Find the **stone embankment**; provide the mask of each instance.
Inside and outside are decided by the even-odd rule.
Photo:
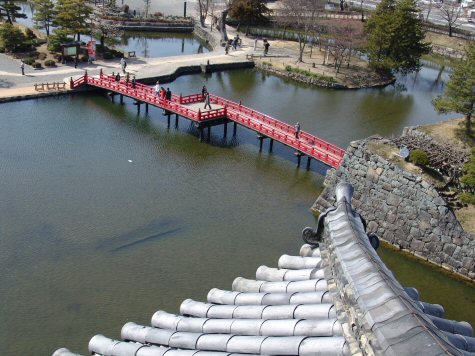
[[[405,170],[369,150],[368,143],[378,141],[384,143],[391,143],[378,137],[351,143],[338,170],[329,170],[325,179],[325,188],[311,209],[320,212],[335,204],[334,189],[338,182],[346,181],[355,187],[354,206],[368,223],[367,231],[376,234],[385,241],[437,265],[475,281],[475,236],[465,232],[447,203],[439,194],[435,188],[421,177]]]

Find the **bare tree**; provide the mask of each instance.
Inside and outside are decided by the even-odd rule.
[[[145,11],[145,18],[147,18],[148,17],[151,3],[152,0],[143,0],[145,7],[144,5],[145,9],[144,9]]]
[[[118,23],[110,20],[105,19],[108,10],[110,9],[111,5],[100,8],[97,13],[96,11],[94,14],[92,23],[92,27],[97,36],[100,40],[100,48],[103,49],[105,44],[105,39],[110,39],[117,38],[122,36],[124,32],[120,29]]]
[[[295,29],[299,45],[299,56],[298,61],[303,63],[303,54],[310,34],[316,26],[319,11],[324,9],[324,0],[282,0],[282,6],[281,15],[278,20],[284,27],[291,27]]]
[[[460,19],[462,12],[462,8],[457,0],[445,0],[440,8],[441,18],[447,22],[449,33],[450,38],[454,29],[458,27],[459,24],[458,21]]]
[[[341,20],[341,19],[331,21],[327,29],[332,39],[329,44],[329,49],[330,53],[334,59],[334,66],[338,74],[342,64],[346,61],[349,67],[351,56],[354,50],[362,45],[364,36],[363,32],[363,28],[360,22]]]
[[[210,30],[212,31],[213,30],[213,26],[215,26],[217,25],[216,8],[216,1],[214,0],[210,0],[209,9],[209,13],[211,17],[211,26]]]
[[[200,23],[202,27],[205,27],[205,21],[208,15],[209,9],[210,11],[211,4],[214,0],[197,0],[196,7],[199,15]]]
[[[433,1],[431,0],[429,0],[429,4],[428,6],[426,18],[426,22],[430,21],[429,20],[430,13],[432,8],[432,5]]]
[[[221,34],[221,38],[223,42],[228,40],[228,38],[226,30],[226,19],[230,9],[234,0],[223,0],[222,2],[224,6],[224,8],[221,12],[221,14],[218,20],[218,28]]]

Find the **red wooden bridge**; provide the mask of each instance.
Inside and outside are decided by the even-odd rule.
[[[293,126],[283,122],[238,103],[210,94],[210,99],[213,109],[209,110],[202,109],[203,103],[203,94],[194,94],[186,96],[178,95],[173,95],[170,101],[156,95],[153,87],[138,83],[133,87],[131,83],[126,83],[123,77],[119,82],[112,76],[102,74],[98,76],[90,76],[86,74],[75,80],[71,80],[70,85],[73,89],[85,84],[110,91],[111,95],[120,94],[121,100],[126,96],[134,99],[139,111],[141,104],[145,104],[147,111],[149,104],[166,110],[169,121],[171,112],[176,114],[176,121],[181,116],[193,121],[199,130],[201,140],[204,127],[208,128],[208,138],[211,126],[223,124],[226,136],[228,122],[234,122],[234,135],[236,131],[236,123],[257,132],[260,143],[260,147],[262,151],[262,141],[266,138],[270,139],[270,151],[274,140],[295,149],[299,166],[301,157],[305,155],[308,157],[307,168],[309,168],[311,157],[337,169],[343,158],[344,150],[313,135],[301,130],[297,139],[296,130]]]

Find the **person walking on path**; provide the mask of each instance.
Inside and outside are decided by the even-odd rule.
[[[256,51],[257,47],[258,39],[256,38],[254,42],[254,51]]]
[[[206,93],[205,96],[205,104],[204,108],[205,110],[208,106],[210,111],[212,109],[210,103],[210,98],[209,93]]]
[[[20,66],[21,72],[23,77],[25,75],[24,68],[25,66],[23,61],[22,59]]]
[[[300,133],[300,125],[298,121],[295,125],[295,138],[298,139],[299,139]]]
[[[267,55],[269,50],[270,45],[268,41],[265,41],[264,46],[264,55]]]
[[[127,64],[124,58],[122,57],[120,62],[123,74],[124,72],[125,74]]]

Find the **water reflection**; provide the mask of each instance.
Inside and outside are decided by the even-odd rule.
[[[117,38],[117,43],[116,47],[125,51],[135,51],[137,56],[149,58],[174,56],[208,52],[210,48],[206,46],[204,42],[198,39],[191,34],[181,33],[162,33],[140,32],[125,32],[121,38]]]

